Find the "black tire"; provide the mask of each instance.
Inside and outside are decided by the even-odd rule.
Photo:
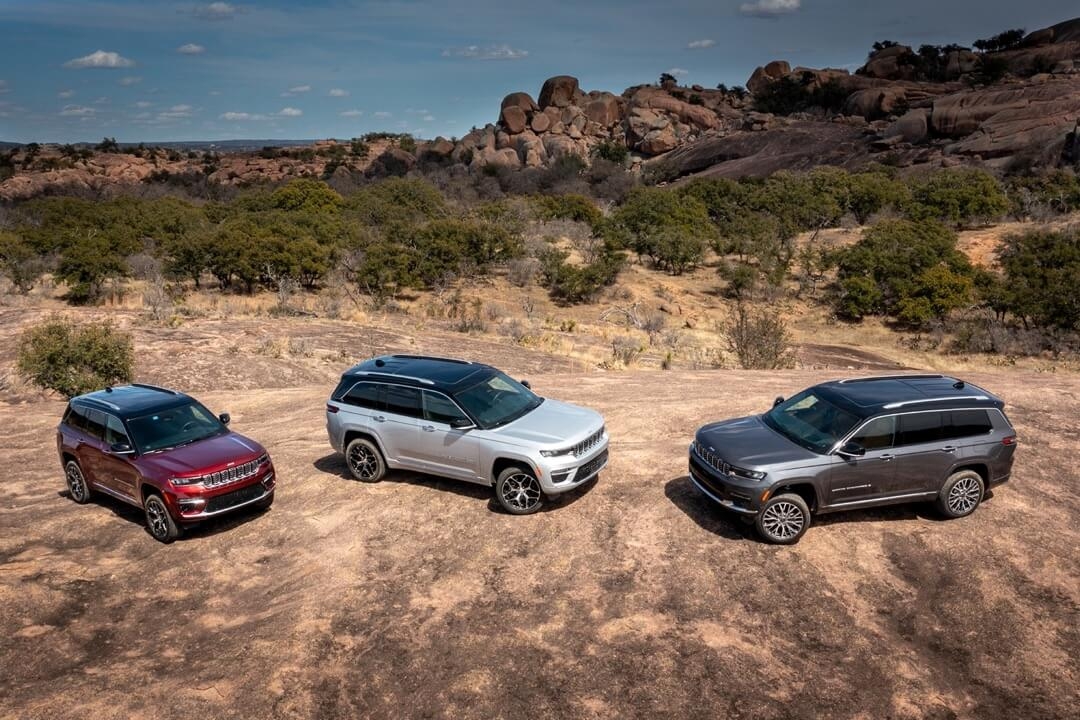
[[[386,464],[378,447],[371,441],[365,438],[356,438],[348,443],[345,452],[346,463],[353,478],[363,482],[376,482],[382,479],[386,471]]]
[[[985,488],[983,478],[974,470],[962,470],[949,476],[942,487],[937,499],[937,505],[940,512],[948,518],[960,518],[972,514],[984,498]]]
[[[77,461],[72,459],[67,462],[64,467],[65,471],[65,478],[67,485],[69,495],[73,501],[79,504],[86,504],[91,498],[92,492],[88,483]]]
[[[156,494],[150,494],[145,499],[144,506],[147,528],[152,537],[160,542],[167,544],[178,538],[181,534],[181,530],[172,517],[162,497]]]
[[[530,470],[515,466],[511,466],[502,471],[498,477],[494,488],[496,499],[500,506],[507,512],[514,515],[527,515],[537,512],[543,506],[544,496],[538,480]]]
[[[795,494],[785,493],[770,498],[762,507],[755,520],[755,526],[761,538],[769,543],[787,545],[797,543],[811,524],[811,516],[809,508],[803,498]]]

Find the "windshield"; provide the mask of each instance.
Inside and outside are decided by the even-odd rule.
[[[544,401],[521,384],[502,373],[497,373],[474,385],[455,394],[455,398],[478,423],[481,427],[490,428],[506,424],[522,416],[539,406]]]
[[[208,410],[200,404],[194,401],[188,404],[129,419],[128,426],[136,446],[142,453],[151,452],[188,444],[225,432],[225,426]]]
[[[808,390],[795,396],[775,407],[763,416],[765,423],[770,427],[794,442],[816,453],[823,454],[829,451],[838,441],[849,433],[859,421],[859,417],[837,406]]]

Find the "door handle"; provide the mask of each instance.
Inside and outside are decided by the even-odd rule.
[[[944,452],[951,453],[956,451],[956,447],[954,446],[946,446],[940,449]]]
[[[893,458],[894,460],[894,455],[890,454],[884,454],[880,456],[878,458],[884,462],[890,462]]]
[[[385,421],[385,417],[380,415],[381,416],[373,416],[373,420],[377,422],[383,422]]]
[[[425,432],[433,432],[435,431],[435,427],[431,425],[426,425],[421,427],[421,429]]]

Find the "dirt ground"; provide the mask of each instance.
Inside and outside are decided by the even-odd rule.
[[[336,718],[340,717],[569,718],[1074,718],[1080,695],[1080,478],[1075,468],[1080,432],[1080,376],[1014,370],[967,375],[1003,397],[1021,440],[1013,478],[968,519],[946,522],[922,505],[822,517],[794,548],[771,547],[698,495],[686,477],[686,446],[696,428],[708,420],[763,411],[773,398],[843,374],[857,353],[826,347],[844,363],[836,368],[774,372],[659,370],[603,372],[537,351],[445,333],[362,329],[341,322],[277,322],[276,333],[307,340],[297,352],[251,352],[270,320],[208,321],[137,331],[138,379],[182,387],[233,418],[233,428],[266,444],[278,468],[279,488],[273,509],[215,521],[165,547],[144,532],[141,512],[104,498],[80,507],[66,497],[53,434],[64,403],[7,387],[0,395],[0,465],[7,470],[0,487],[0,718]],[[611,464],[598,480],[531,517],[501,514],[483,488],[400,473],[377,484],[353,483],[325,440],[323,403],[338,374],[361,357],[392,350],[447,353],[497,363],[546,395],[594,407],[605,415],[611,435]],[[29,318],[22,309],[0,311],[0,364],[10,369],[15,328]]]

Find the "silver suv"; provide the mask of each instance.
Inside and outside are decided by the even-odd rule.
[[[977,386],[943,375],[901,375],[826,382],[803,391],[788,400],[777,398],[772,409],[764,414],[712,423],[699,429],[689,449],[690,479],[705,496],[754,524],[764,540],[782,544],[796,543],[810,525],[811,515],[933,499],[946,517],[959,518],[974,512],[990,487],[1009,480],[1018,438],[1004,413],[1004,401]]]
[[[496,500],[508,513],[523,515],[539,511],[545,498],[569,491],[597,475],[608,463],[608,437],[602,416],[592,410],[536,396],[525,381],[516,381],[491,366],[452,359],[405,355],[372,358],[346,371],[326,405],[327,429],[331,446],[344,453],[350,473],[360,481],[378,481],[388,469],[407,469],[494,487]]]

